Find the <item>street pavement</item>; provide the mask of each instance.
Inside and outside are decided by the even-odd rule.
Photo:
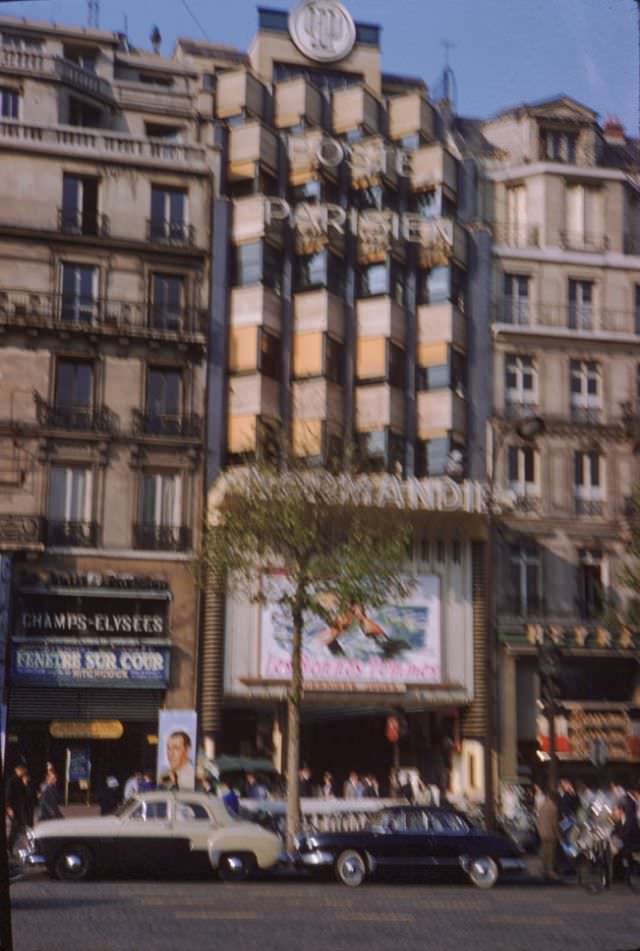
[[[224,884],[217,881],[110,881],[64,884],[38,873],[12,886],[14,951],[203,951],[223,949],[238,951],[411,951],[632,951],[640,947],[640,898],[621,885],[602,895],[590,896],[574,885],[505,884],[485,893],[467,885],[369,884],[353,891],[337,884],[278,879],[240,884]]]

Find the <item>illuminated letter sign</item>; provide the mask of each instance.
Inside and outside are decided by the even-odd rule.
[[[333,62],[346,58],[351,52],[356,40],[356,29],[353,19],[343,5],[335,0],[306,0],[292,11],[289,17],[289,30],[293,41],[300,51],[308,58],[320,62]]]

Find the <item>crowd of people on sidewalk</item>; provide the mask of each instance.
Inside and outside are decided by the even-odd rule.
[[[614,782],[609,783],[606,787],[594,789],[581,782],[574,784],[567,778],[561,778],[556,789],[543,790],[539,787],[534,786],[534,808],[540,844],[540,856],[544,879],[557,880],[561,871],[567,871],[566,852],[560,847],[569,840],[574,830],[594,812],[607,827],[613,855],[630,858],[633,852],[640,850],[640,783],[625,788]]]

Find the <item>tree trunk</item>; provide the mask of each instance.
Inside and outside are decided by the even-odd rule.
[[[293,630],[291,678],[288,697],[287,778],[287,835],[286,846],[289,853],[293,853],[295,836],[301,831],[299,780],[300,739],[300,724],[302,689],[302,632],[303,620],[301,611],[293,611]]]

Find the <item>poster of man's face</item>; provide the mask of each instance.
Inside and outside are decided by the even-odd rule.
[[[195,786],[195,760],[197,721],[195,710],[164,710],[159,712],[158,751],[157,782],[159,788],[178,790],[193,790]]]

